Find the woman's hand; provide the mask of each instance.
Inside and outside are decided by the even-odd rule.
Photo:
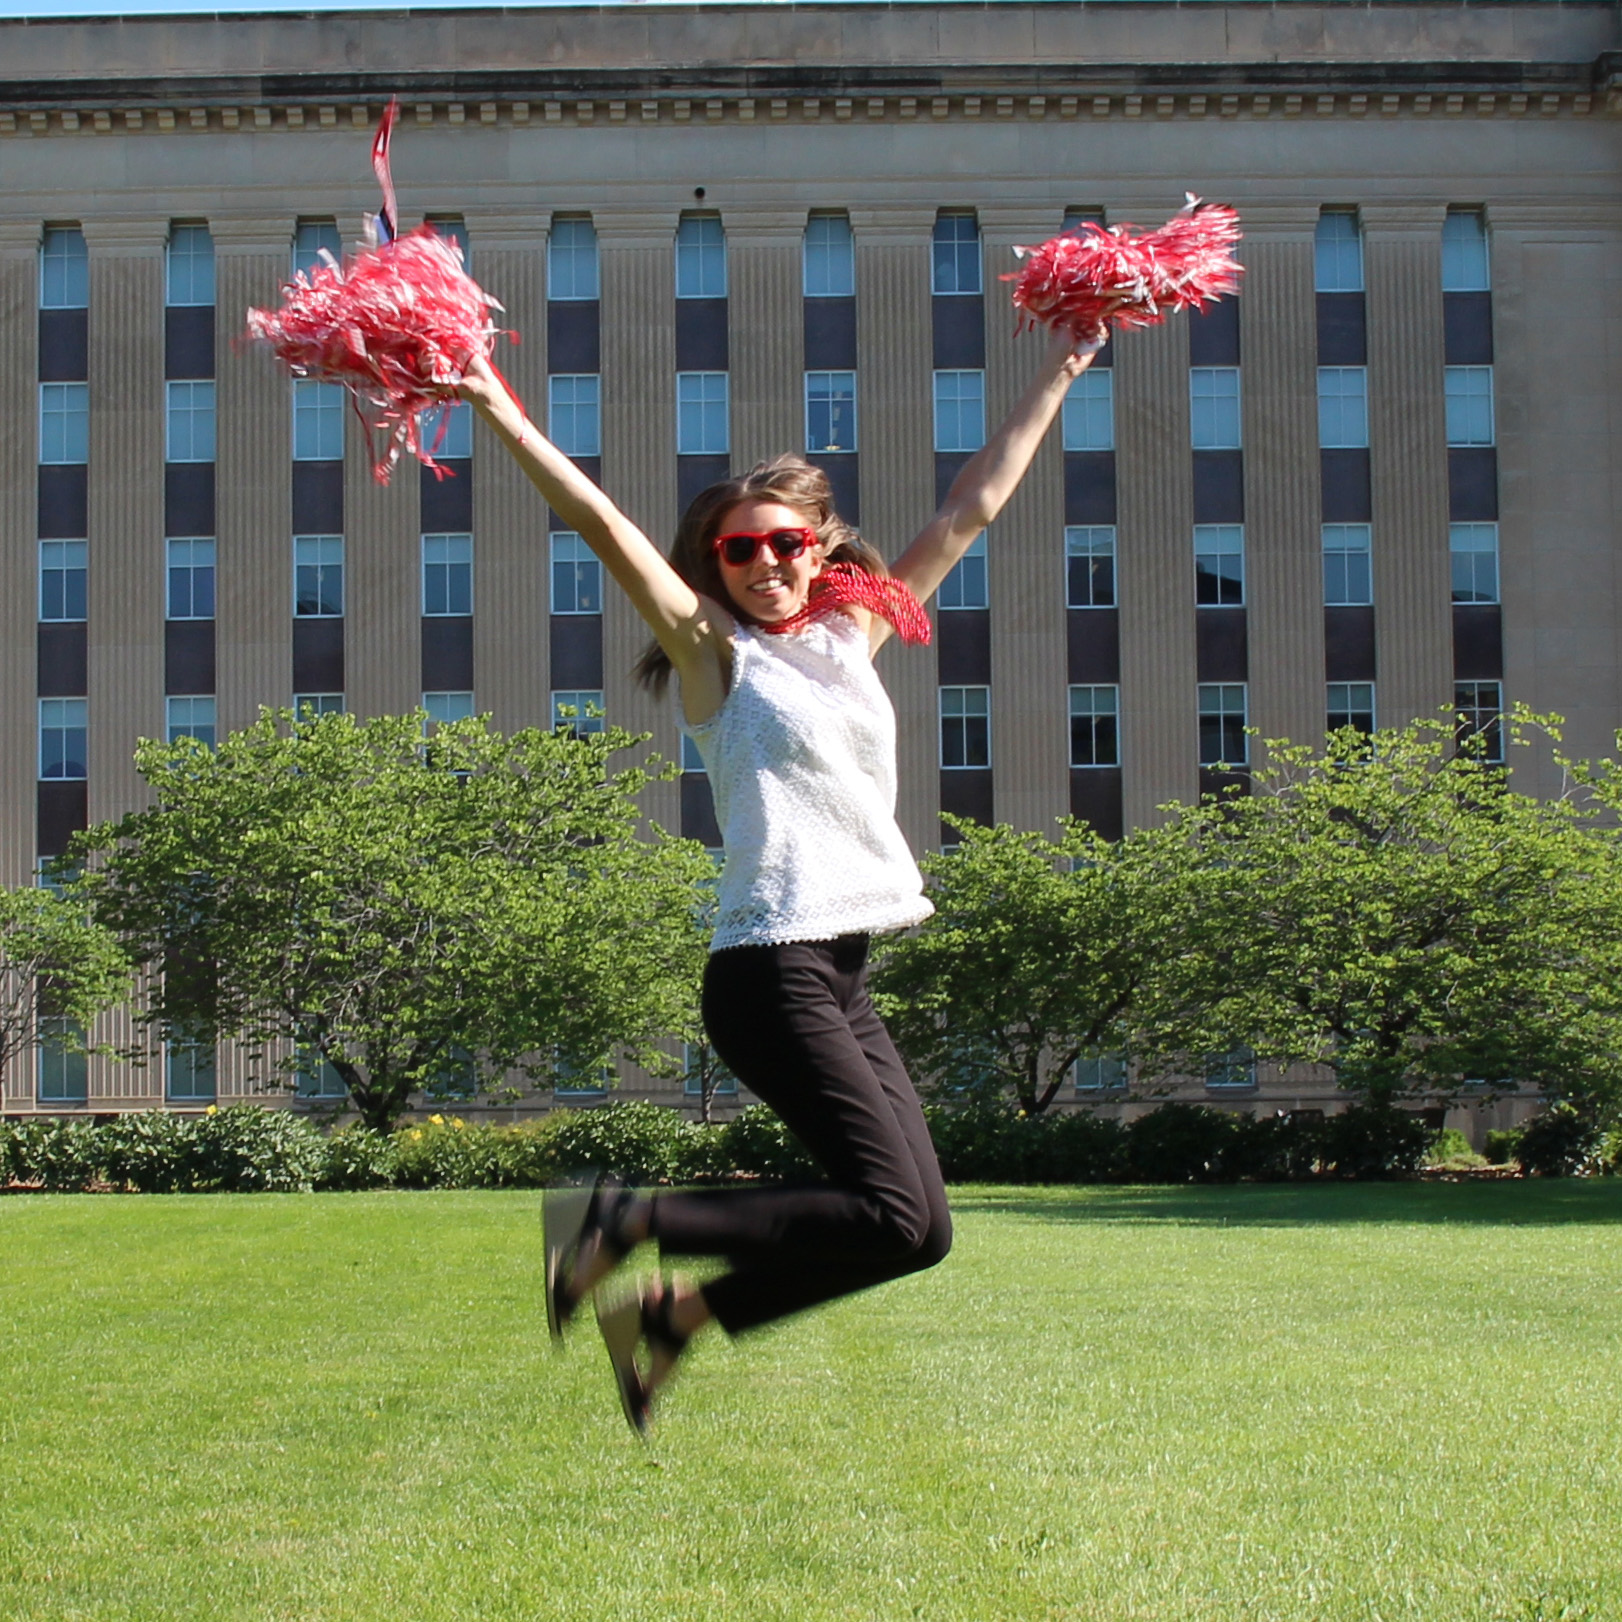
[[[1068,329],[1058,328],[1051,330],[1046,360],[1046,364],[1070,381],[1080,376],[1109,341],[1110,335],[1107,320],[1100,320],[1092,333],[1080,339]],[[1117,299],[1111,308],[1123,301]]]

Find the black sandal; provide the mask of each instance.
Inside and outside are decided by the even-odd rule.
[[[549,1333],[555,1342],[561,1340],[564,1328],[579,1307],[580,1297],[568,1288],[582,1249],[594,1238],[617,1264],[635,1247],[623,1237],[623,1227],[636,1193],[613,1174],[598,1174],[592,1183],[547,1191],[543,1199],[543,1222],[545,1265],[545,1293]]]
[[[676,1361],[692,1337],[676,1329],[671,1315],[676,1299],[674,1288],[661,1285],[658,1295],[652,1294],[645,1280],[612,1307],[596,1302],[596,1317],[612,1369],[624,1417],[638,1437],[645,1437],[651,1425],[654,1391],[639,1363],[638,1352],[645,1343],[650,1351],[657,1346]]]

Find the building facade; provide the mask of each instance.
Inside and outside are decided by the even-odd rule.
[[[803,450],[829,471],[844,511],[888,555],[901,549],[1035,366],[1041,339],[1017,336],[1002,284],[1013,250],[1082,217],[1157,225],[1193,190],[1242,212],[1243,298],[1115,342],[1079,385],[1013,504],[941,593],[934,647],[881,655],[902,728],[901,823],[917,849],[940,845],[944,812],[1041,828],[1071,811],[1114,833],[1248,765],[1247,726],[1300,741],[1342,722],[1391,725],[1453,705],[1490,721],[1510,701],[1565,714],[1574,753],[1604,753],[1622,720],[1617,514],[1622,16],[1614,0],[1372,0],[1374,2],[662,6],[0,23],[0,877],[21,884],[81,826],[138,804],[136,737],[223,734],[270,705],[490,715],[503,729],[600,712],[680,759],[672,714],[629,679],[642,630],[589,555],[462,411],[444,423],[445,481],[406,465],[381,487],[355,420],[331,389],[291,382],[238,340],[248,306],[273,304],[289,271],[354,241],[375,198],[367,143],[389,95],[404,108],[393,154],[402,215],[453,232],[523,343],[497,357],[534,416],[656,538],[702,485],[782,449]],[[259,1089],[240,1056],[137,1067],[46,1052],[5,1079],[4,1110],[187,1105]],[[1188,1092],[1298,1108],[1328,1102],[1324,1083],[1224,1066]],[[651,816],[716,844],[706,784],[694,770],[649,792]],[[1097,1099],[1113,1078],[1096,1066],[1071,1096]]]

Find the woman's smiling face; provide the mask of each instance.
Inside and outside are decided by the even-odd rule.
[[[812,545],[793,558],[779,558],[769,545],[759,544],[749,562],[735,567],[718,554],[717,561],[722,582],[732,605],[753,620],[769,625],[787,620],[806,606],[812,581],[820,574],[823,564],[820,546]],[[804,514],[778,501],[752,499],[738,503],[725,512],[716,533],[721,536],[743,533],[765,536],[776,530],[814,528]]]

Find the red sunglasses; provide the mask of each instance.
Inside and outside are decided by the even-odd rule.
[[[712,548],[726,565],[739,568],[753,564],[763,545],[768,546],[779,561],[787,561],[798,557],[816,543],[815,531],[808,527],[775,528],[768,533],[735,532],[719,536],[714,542]]]

